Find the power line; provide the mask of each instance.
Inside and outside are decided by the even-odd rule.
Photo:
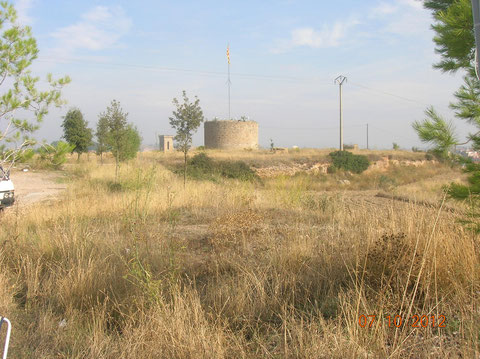
[[[373,128],[377,130],[381,131],[390,135],[394,137],[392,138],[398,138],[409,141],[414,141],[414,139],[405,137],[389,131],[378,127],[376,126],[369,125],[370,128]]]
[[[67,63],[108,67],[112,66],[153,71],[192,73],[207,76],[213,76],[224,77],[227,73],[220,71],[214,71],[191,69],[169,67],[146,65],[142,65],[122,63],[103,62],[71,58],[40,58],[36,61],[51,63]],[[246,73],[231,73],[233,76],[246,78],[268,80],[278,80],[301,83],[312,83],[324,85],[331,85],[331,79],[310,77],[306,78],[289,76],[271,75],[266,75]],[[389,96],[405,101],[418,104],[424,106],[429,106],[431,105],[410,98],[360,84],[350,81],[350,84],[356,87],[369,91]]]
[[[224,77],[227,73],[220,71],[212,71],[191,69],[167,67],[147,65],[141,65],[121,63],[110,63],[91,61],[85,61],[81,59],[60,58],[56,59],[50,58],[40,58],[36,61],[51,63],[69,63],[85,65],[92,65],[106,67],[110,66],[132,68],[154,71],[175,72],[194,73],[204,75]],[[252,74],[246,73],[231,73],[232,75],[242,77],[262,79],[282,80],[300,82],[311,82],[314,80],[309,80],[305,78],[301,78],[285,76]]]
[[[381,90],[374,89],[354,82],[350,82],[351,85],[370,91],[374,92],[393,97],[406,101],[419,104],[423,106],[431,106],[428,104],[426,104],[422,102],[402,96],[391,93]]]
[[[322,130],[326,131],[329,130],[337,130],[339,129],[338,125],[337,127],[326,127],[322,128],[316,127],[279,127],[273,126],[275,127],[259,125],[260,128],[267,129],[289,130]],[[355,125],[351,126],[346,127],[348,128],[353,128],[364,127],[364,125]]]

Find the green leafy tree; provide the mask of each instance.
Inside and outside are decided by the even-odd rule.
[[[447,159],[452,148],[458,143],[455,134],[455,129],[452,123],[446,121],[435,111],[433,107],[431,107],[425,111],[426,119],[422,121],[415,121],[412,126],[417,133],[421,141],[434,146],[433,151],[438,158],[443,160]]]
[[[449,105],[454,111],[457,118],[464,120],[477,127],[480,128],[480,105],[479,101],[480,97],[480,82],[474,77],[467,74],[464,78],[464,83],[454,95],[457,100],[458,101]]]
[[[204,116],[199,104],[199,100],[196,96],[194,101],[191,103],[185,91],[183,91],[183,103],[181,103],[175,98],[173,99],[173,103],[176,108],[173,112],[173,116],[169,118],[170,124],[176,131],[175,139],[177,143],[177,149],[184,153],[184,187],[186,183],[187,165],[188,152],[192,145],[192,139],[193,135],[198,129],[201,124],[204,120]]]
[[[100,155],[100,159],[102,164],[103,164],[103,153],[108,152],[109,148],[108,147],[108,132],[109,128],[108,123],[108,118],[104,117],[105,116],[100,116],[98,121],[95,135],[97,139],[96,147],[96,151],[97,155]]]
[[[424,0],[424,7],[432,11],[434,22],[432,28],[435,33],[433,40],[436,46],[435,51],[441,56],[441,60],[433,66],[444,72],[454,73],[459,70],[465,70],[464,83],[455,94],[456,101],[450,104],[457,118],[464,120],[476,126],[478,130],[475,134],[470,134],[467,141],[459,144],[452,124],[447,122],[437,114],[433,108],[426,109],[427,120],[413,122],[413,127],[422,141],[434,146],[433,152],[442,159],[446,159],[451,148],[456,145],[466,144],[470,142],[475,146],[480,143],[480,117],[480,92],[479,83],[476,78],[474,64],[475,58],[473,20],[470,0]]]
[[[413,122],[413,127],[423,142],[428,143],[434,146],[434,153],[441,159],[447,158],[449,150],[456,145],[466,144],[470,142],[480,144],[480,138],[477,138],[480,133],[480,121],[478,121],[480,112],[480,96],[479,84],[475,74],[474,62],[475,58],[473,20],[470,0],[424,0],[424,7],[432,11],[434,23],[432,27],[435,33],[433,40],[436,46],[435,51],[440,54],[441,60],[433,66],[444,72],[454,73],[459,70],[465,70],[464,83],[455,94],[456,102],[449,104],[457,117],[477,126],[478,130],[475,134],[471,134],[465,143],[458,143],[452,124],[445,121],[431,108],[426,110],[427,120]]]
[[[70,145],[74,146],[73,152],[77,152],[77,162],[79,159],[81,154],[87,152],[88,148],[92,143],[92,130],[88,126],[88,122],[84,119],[83,115],[80,110],[76,108],[71,108],[63,118],[64,120],[62,124],[64,131],[63,137]]]
[[[30,67],[39,54],[36,41],[32,35],[30,27],[17,24],[17,15],[13,6],[6,2],[0,2],[0,61],[0,145],[5,145],[11,149],[6,156],[0,157],[0,166],[8,170],[25,149],[35,143],[31,136],[47,113],[50,105],[61,106],[64,102],[61,98],[61,88],[71,80],[67,77],[56,80],[50,74],[46,77],[49,85],[47,90],[41,91],[37,88],[39,78],[32,75]]]
[[[464,145],[470,142],[475,149],[480,150],[480,85],[475,73],[475,49],[473,19],[470,0],[429,0],[424,2],[424,6],[432,11],[435,22],[431,27],[435,32],[434,41],[436,45],[436,52],[441,55],[441,61],[433,66],[445,72],[454,73],[459,70],[465,70],[464,83],[455,94],[456,101],[449,106],[455,111],[455,116],[477,127],[476,133],[470,134],[467,141],[463,143],[458,143],[451,123],[447,123],[431,109],[427,119],[420,123],[412,124],[423,141],[433,143],[435,152],[445,156],[445,152],[454,145]],[[466,162],[464,170],[469,174],[467,185],[453,183],[449,186],[448,193],[452,198],[463,200],[468,198],[471,205],[471,215],[462,221],[475,231],[480,232],[480,214],[478,210],[480,202],[480,165],[472,163],[467,160],[456,159],[462,162]]]
[[[45,163],[49,167],[56,169],[60,169],[67,160],[67,154],[73,152],[74,146],[62,141],[56,141],[56,143],[49,144],[45,144],[40,147],[38,151],[41,161]]]
[[[116,166],[115,173],[115,182],[118,178],[118,171],[120,162],[130,159],[135,157],[140,147],[141,139],[135,127],[127,122],[128,113],[123,112],[119,102],[115,100],[112,100],[111,104],[104,113],[100,114],[100,119],[105,118],[107,126],[106,144],[108,149],[111,151],[115,159]]]
[[[441,11],[445,11],[457,0],[424,0],[424,7],[428,9],[433,11],[435,15],[436,14]]]
[[[121,161],[127,160],[135,158],[140,148],[141,143],[142,139],[136,127],[128,123],[126,131],[126,140],[124,144],[124,148],[122,150],[120,158]]]
[[[474,44],[473,19],[471,5],[471,0],[435,0],[424,2],[424,6],[432,11],[435,22],[432,27],[435,33],[433,40],[436,46],[435,51],[441,56],[441,60],[433,66],[445,72],[455,72],[460,69],[469,69],[473,68],[474,54]]]

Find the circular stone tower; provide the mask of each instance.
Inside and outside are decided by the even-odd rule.
[[[258,149],[258,123],[254,121],[222,120],[215,120],[213,121],[208,121],[204,123],[204,140],[205,148],[216,149],[226,149],[230,150],[237,149]]]

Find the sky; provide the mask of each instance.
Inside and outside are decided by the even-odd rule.
[[[225,50],[229,44],[231,64],[231,117],[246,116],[259,123],[259,145],[268,148],[271,141],[280,148],[289,146],[331,148],[339,146],[339,88],[333,81],[339,74],[348,77],[343,89],[344,143],[366,147],[366,127],[368,123],[370,148],[390,149],[395,141],[401,148],[424,147],[411,127],[412,121],[424,119],[424,110],[432,105],[447,119],[452,119],[462,140],[473,129],[454,117],[449,105],[454,99],[453,94],[462,83],[462,74],[445,74],[431,67],[439,59],[434,50],[431,14],[416,0],[342,0],[338,1],[312,0],[245,1],[183,0],[176,1],[16,0],[15,4],[21,24],[31,26],[40,50],[39,57],[32,66],[32,72],[44,79],[49,72],[58,77],[69,75],[73,80],[62,92],[68,104],[60,109],[53,109],[41,125],[36,137],[51,142],[62,137],[61,119],[70,107],[78,107],[93,129],[100,115],[115,98],[128,114],[128,120],[136,125],[146,145],[155,145],[157,135],[174,133],[168,119],[174,109],[171,99],[180,98],[183,89],[191,99],[198,95],[206,120],[228,117],[227,59]],[[194,136],[194,145],[203,145],[203,125]]]

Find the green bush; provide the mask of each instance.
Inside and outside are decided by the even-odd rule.
[[[217,180],[221,178],[228,178],[246,181],[254,180],[258,178],[255,172],[243,161],[215,161],[204,153],[202,152],[192,157],[188,164],[187,171],[187,175],[191,178],[195,179]]]
[[[60,169],[67,160],[67,155],[73,151],[74,146],[64,142],[60,141],[53,145],[43,145],[38,151],[41,162],[47,167],[55,169]]]
[[[223,161],[219,163],[221,171],[221,175],[224,177],[237,179],[245,181],[250,181],[256,179],[257,177],[256,173],[243,161],[237,161],[231,162],[227,161]]]
[[[33,149],[29,148],[19,152],[17,156],[17,162],[20,163],[26,163],[32,160],[34,156],[35,152]]]
[[[10,149],[6,149],[6,146],[2,145],[1,147],[0,145],[0,158],[1,160],[5,160],[8,162],[13,161],[19,163],[26,163],[30,161],[31,161],[34,156],[35,153],[33,149],[29,148],[21,150]]]
[[[214,169],[215,165],[213,159],[210,158],[206,153],[202,152],[198,154],[197,154],[191,158],[189,162],[189,166],[194,169],[200,170],[206,172],[215,170]]]
[[[366,170],[370,166],[370,162],[366,156],[362,155],[356,155],[350,152],[346,151],[336,151],[329,154],[329,156],[332,160],[332,167],[337,169],[341,169],[355,173],[361,173]]]

